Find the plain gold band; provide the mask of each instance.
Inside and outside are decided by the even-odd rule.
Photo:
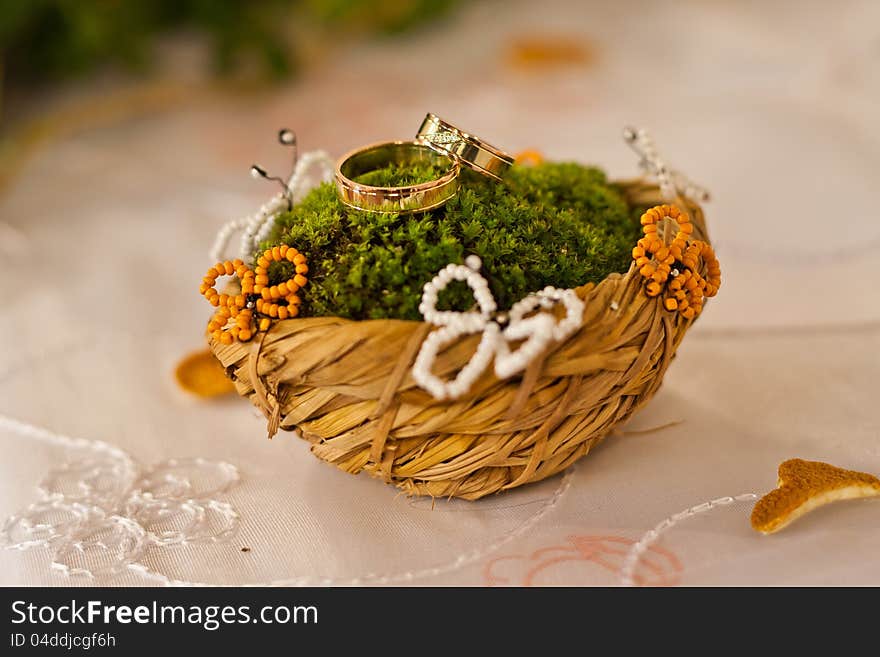
[[[514,162],[514,157],[476,137],[461,130],[430,112],[423,121],[416,136],[417,141],[424,143],[440,153],[446,154],[477,172],[499,181]]]
[[[396,141],[375,144],[352,151],[338,160],[335,175],[337,191],[341,201],[349,207],[370,212],[397,213],[410,213],[430,210],[441,206],[456,194],[459,186],[458,179],[460,168],[458,161],[444,153],[440,153],[419,142],[413,141]],[[445,173],[435,180],[414,185],[395,187],[380,187],[361,184],[354,181],[356,177],[391,164],[430,164],[444,169]]]

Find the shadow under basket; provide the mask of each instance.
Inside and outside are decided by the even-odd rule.
[[[279,429],[298,430],[316,456],[352,474],[365,471],[414,495],[474,499],[552,476],[574,463],[654,395],[678,346],[693,320],[665,309],[662,296],[650,297],[645,294],[645,281],[634,264],[626,274],[613,273],[598,284],[591,283],[575,289],[585,305],[582,327],[564,342],[554,344],[517,376],[500,381],[489,367],[462,399],[438,401],[414,383],[410,370],[423,338],[435,327],[423,322],[396,320],[354,321],[331,316],[276,321],[267,333],[250,342],[227,345],[212,341],[210,346],[242,396],[249,398],[267,417],[270,437]],[[432,371],[441,376],[451,377],[469,361],[481,336],[466,336],[440,353]],[[631,206],[651,206],[664,203],[657,186],[638,180],[617,183]],[[703,213],[693,201],[678,198],[677,204],[689,215],[694,228],[692,238],[708,241]],[[659,230],[668,234],[675,222],[665,220]]]

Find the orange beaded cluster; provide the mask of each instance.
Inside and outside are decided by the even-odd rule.
[[[256,269],[252,270],[239,259],[218,263],[208,270],[198,290],[217,310],[207,326],[207,331],[216,340],[224,344],[231,344],[234,340],[249,341],[258,331],[267,331],[273,319],[286,319],[298,316],[301,300],[297,293],[308,281],[304,274],[308,272],[306,258],[294,248],[284,245],[267,249],[258,259]],[[296,274],[287,281],[278,285],[269,286],[268,267],[272,261],[280,262],[286,260],[294,264]],[[236,295],[219,293],[214,285],[219,277],[233,275],[239,278],[241,291]]]
[[[254,293],[261,295],[256,301],[255,309],[259,312],[271,318],[285,319],[297,317],[301,300],[297,292],[309,282],[305,275],[309,271],[306,259],[297,249],[283,244],[266,250],[257,260]],[[275,285],[269,286],[268,268],[272,262],[281,262],[286,260],[295,265],[295,274],[288,281]],[[278,300],[283,300],[287,304],[279,304]]]
[[[240,260],[220,262],[208,270],[198,290],[217,310],[208,325],[207,330],[217,340],[225,344],[231,344],[234,339],[249,340],[253,334],[251,323],[253,314],[251,309],[246,308],[248,295],[254,292],[254,273]],[[217,277],[237,275],[241,283],[241,293],[237,295],[220,294],[215,287]],[[225,330],[231,319],[235,326]]]
[[[645,289],[648,296],[655,297],[665,293],[664,306],[668,311],[678,311],[688,320],[701,313],[704,298],[716,295],[721,283],[719,263],[710,244],[700,240],[688,241],[694,229],[690,219],[675,205],[660,205],[647,210],[640,218],[644,235],[631,253],[640,274],[647,281]],[[675,238],[667,245],[659,235],[659,223],[668,218],[676,222],[678,228]],[[706,265],[706,279],[699,273],[698,268],[700,260]]]

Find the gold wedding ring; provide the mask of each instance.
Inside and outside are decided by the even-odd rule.
[[[500,181],[503,175],[514,162],[514,158],[506,153],[474,136],[464,132],[430,112],[424,120],[415,138],[440,153],[446,154],[477,172]]]
[[[459,186],[458,177],[460,167],[457,160],[418,141],[396,141],[370,145],[353,151],[340,158],[336,166],[335,180],[339,197],[344,204],[355,209],[371,212],[396,213],[408,213],[426,211],[439,207],[456,194]],[[424,183],[395,187],[377,187],[354,182],[357,177],[384,167],[390,164],[411,165],[417,164],[430,165],[441,169],[445,172],[437,179]]]

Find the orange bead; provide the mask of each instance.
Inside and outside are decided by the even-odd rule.
[[[295,264],[301,264],[306,263],[306,259],[304,255],[297,253],[294,257],[292,261]]]
[[[305,274],[309,272],[309,268],[307,264],[303,263],[299,264],[297,264],[295,270],[297,274]]]
[[[278,318],[283,320],[288,318],[289,313],[288,312],[288,307],[279,305],[277,308],[277,314]]]
[[[259,327],[261,331],[265,331],[269,329],[271,325],[271,320],[267,318],[263,318],[260,322],[260,326]]]
[[[252,337],[252,333],[248,328],[243,328],[239,333],[238,337],[240,341],[249,341]]]
[[[292,305],[294,306],[289,306],[288,309],[289,317],[292,318],[296,317],[299,313],[299,307],[296,305]]]
[[[233,340],[233,336],[228,332],[221,332],[220,338],[220,342],[227,345],[232,344]]]
[[[303,287],[307,284],[308,280],[306,277],[300,274],[296,274],[293,278],[293,279],[298,286]]]
[[[678,302],[673,298],[666,298],[664,302],[665,308],[670,311],[675,311],[678,307]]]

